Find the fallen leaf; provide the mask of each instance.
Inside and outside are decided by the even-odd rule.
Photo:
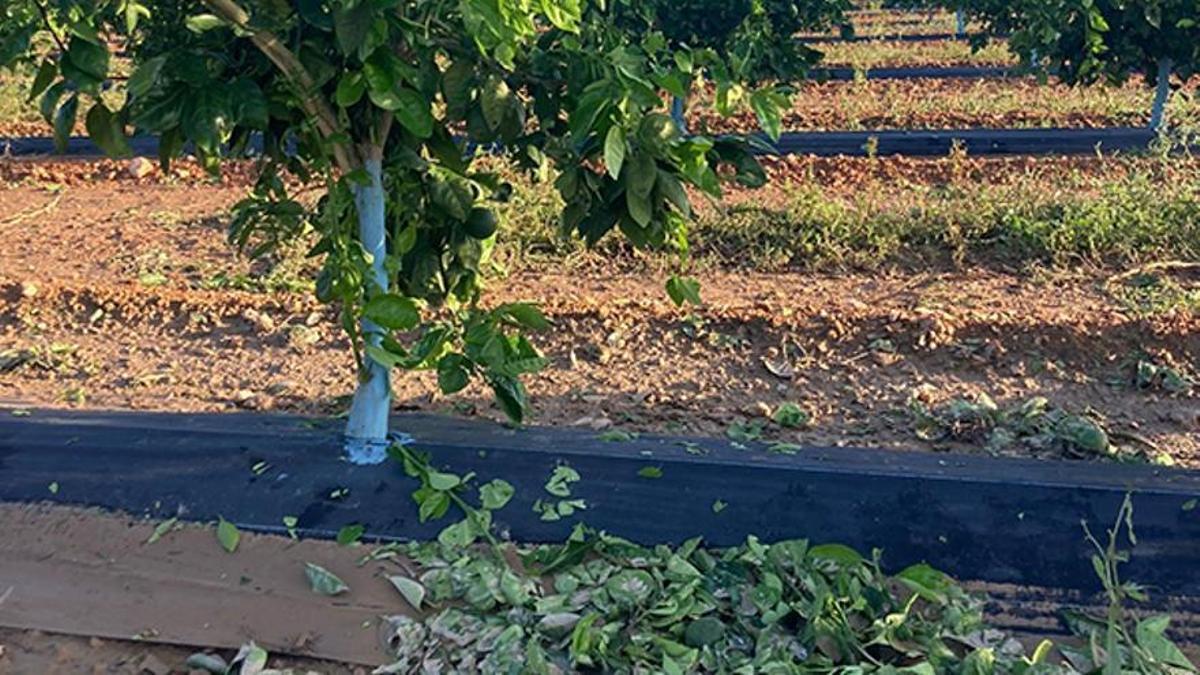
[[[321,595],[334,596],[351,590],[341,579],[321,566],[305,562],[305,573],[310,583],[312,591]]]
[[[389,581],[396,589],[415,610],[420,611],[422,607],[426,594],[426,589],[418,582],[402,576],[396,575],[386,577]]]

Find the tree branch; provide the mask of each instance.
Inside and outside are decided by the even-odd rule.
[[[60,49],[61,53],[65,55],[67,51],[67,47],[61,37],[55,31],[51,22],[48,12],[41,1],[36,1],[35,4],[43,20],[47,31],[51,36]]]
[[[251,40],[299,91],[301,104],[305,111],[313,117],[321,134],[327,139],[340,131],[337,115],[320,93],[311,75],[295,55],[270,31],[258,30],[249,26],[250,15],[233,0],[201,0],[224,20],[250,35]],[[346,141],[338,141],[333,144],[333,153],[338,166],[345,172],[353,171],[361,164],[352,145]]]

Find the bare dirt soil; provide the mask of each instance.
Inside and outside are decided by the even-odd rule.
[[[1116,301],[1105,281],[1112,271],[1063,270],[1034,273],[987,266],[910,271],[895,269],[824,274],[796,271],[768,274],[742,268],[701,270],[706,306],[690,314],[672,307],[662,288],[667,274],[654,265],[583,255],[564,263],[518,265],[489,299],[539,301],[558,327],[536,338],[552,365],[529,382],[536,424],[721,435],[733,426],[759,419],[785,401],[797,402],[813,416],[810,426],[795,431],[768,426],[763,438],[797,443],[984,451],[986,439],[966,432],[919,437],[913,406],[934,409],[952,399],[988,395],[1004,408],[1043,395],[1052,405],[1102,421],[1126,455],[1200,466],[1200,408],[1194,395],[1133,387],[1137,360],[1146,359],[1187,372],[1200,362],[1200,317],[1184,307],[1143,315]],[[225,209],[246,190],[236,173],[225,184],[205,185],[192,180],[124,179],[121,164],[71,165],[71,171],[96,174],[101,180],[85,182],[52,165],[13,163],[3,167],[10,181],[0,195],[0,352],[20,355],[0,376],[0,400],[25,405],[181,410],[280,410],[313,414],[340,414],[350,393],[352,360],[332,313],[303,290],[254,290],[274,271],[240,258],[224,243]],[[432,373],[397,375],[398,407],[501,419],[486,392],[474,387],[453,400],[438,396]],[[995,452],[1062,457],[1059,446],[1031,448],[1018,444]],[[227,280],[250,279],[249,290],[233,290]],[[922,172],[900,162],[898,171]]]

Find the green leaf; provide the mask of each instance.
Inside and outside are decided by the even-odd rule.
[[[66,53],[61,60],[60,67],[65,78],[74,82],[82,89],[93,90],[99,86],[107,77],[109,54],[106,47],[83,39],[72,38],[70,42]]]
[[[340,529],[336,537],[336,542],[341,546],[348,546],[359,542],[365,531],[365,527],[360,524],[349,524]]]
[[[474,199],[468,182],[460,176],[451,172],[437,172],[437,178],[430,183],[429,189],[432,200],[435,205],[456,220],[461,221],[466,221],[470,219]]]
[[[656,186],[661,198],[673,205],[685,218],[690,218],[692,214],[691,204],[683,185],[678,178],[668,172],[659,170]]]
[[[527,395],[524,387],[520,381],[512,377],[506,376],[493,375],[488,378],[489,383],[498,402],[510,421],[516,424],[522,424],[527,407]]]
[[[297,0],[296,6],[299,14],[304,21],[322,31],[332,31],[334,26],[332,18],[325,5],[324,0]]]
[[[419,93],[412,89],[403,86],[395,92],[396,106],[388,109],[394,110],[397,119],[411,134],[422,139],[429,138],[432,134],[435,121],[431,111],[429,101]]]
[[[97,101],[86,115],[85,124],[89,136],[94,143],[110,157],[126,157],[132,154],[120,122],[117,116],[111,112],[103,102]]]
[[[614,124],[608,131],[605,142],[604,155],[607,172],[614,180],[619,178],[626,155],[627,142],[624,128]]]
[[[238,78],[227,86],[227,91],[232,101],[233,117],[232,121],[238,125],[261,130],[267,127],[269,120],[268,102],[261,88],[253,81],[248,78]]]
[[[490,510],[498,510],[506,506],[515,494],[515,488],[509,483],[501,479],[495,479],[480,488],[480,497],[483,508]]]
[[[338,82],[334,97],[337,105],[343,108],[349,108],[358,102],[366,91],[367,87],[366,81],[362,73],[354,72],[343,76]]]
[[[154,529],[150,536],[145,543],[150,544],[155,543],[178,525],[178,517],[173,517],[159,523]]]
[[[448,395],[456,393],[466,388],[470,380],[469,360],[461,354],[453,353],[444,356],[440,359],[437,366],[438,384],[442,393]]]
[[[125,26],[127,35],[132,35],[135,31],[141,18],[148,18],[151,14],[148,8],[134,0],[125,0]]]
[[[461,60],[453,63],[444,73],[442,77],[442,92],[447,105],[449,116],[453,119],[464,119],[472,101],[472,94],[474,82],[474,67],[469,60]]]
[[[268,653],[252,641],[243,645],[233,659],[233,665],[237,667],[238,675],[260,675],[265,672],[268,659]]]
[[[58,109],[54,117],[54,138],[56,151],[62,153],[66,151],[67,144],[72,134],[76,119],[79,100],[78,94],[72,94]]]
[[[718,514],[727,508],[728,504],[722,500],[719,499],[714,501],[711,508],[713,513]]]
[[[860,564],[863,562],[862,556],[855,550],[847,546],[839,544],[825,544],[812,547],[807,554],[810,559],[833,562],[843,566],[852,566]]]
[[[571,495],[570,485],[581,480],[580,474],[572,468],[566,465],[559,465],[554,470],[544,487],[545,491],[554,496],[565,498]]]
[[[226,25],[224,21],[215,15],[206,13],[190,16],[185,20],[185,24],[188,30],[198,34],[222,27]]]
[[[597,439],[604,442],[630,442],[638,438],[639,435],[635,432],[630,432],[619,429],[611,429],[597,435]]]
[[[636,153],[629,160],[629,171],[624,184],[628,192],[632,192],[643,197],[648,197],[653,190],[657,181],[658,171],[654,158],[644,153]]]
[[[365,306],[363,312],[364,318],[375,323],[383,328],[391,330],[411,330],[417,327],[421,319],[419,306],[416,301],[411,298],[391,293],[385,293],[372,298]]]
[[[1054,432],[1056,437],[1081,449],[1100,454],[1104,454],[1110,452],[1112,448],[1108,435],[1100,425],[1086,417],[1075,415],[1064,417],[1055,427]]]
[[[57,481],[49,483],[48,488],[49,492],[53,495],[57,495],[59,491],[59,485]]]
[[[616,574],[605,583],[604,587],[612,598],[620,605],[627,608],[636,606],[648,598],[654,590],[655,584],[651,575],[643,570],[626,569]]]
[[[422,609],[427,592],[424,586],[418,582],[403,576],[395,575],[387,576],[388,580],[414,610],[419,611]]]
[[[31,86],[29,94],[27,98],[27,102],[31,102],[47,90],[53,82],[59,71],[57,64],[49,59],[47,59],[42,62]]]
[[[446,492],[429,489],[423,492],[419,490],[414,496],[419,505],[419,518],[422,523],[432,519],[442,518],[448,510],[451,503],[450,497]]]
[[[220,151],[221,135],[221,121],[229,118],[228,99],[220,92],[213,90],[195,90],[186,104],[182,106],[182,128],[187,137],[201,150],[211,155],[215,155]]]
[[[725,632],[725,625],[717,617],[707,616],[692,621],[687,627],[684,634],[684,640],[687,645],[697,648],[707,647],[718,642],[724,638]]]
[[[1191,672],[1195,672],[1195,668],[1181,650],[1165,635],[1170,623],[1170,615],[1161,615],[1148,618],[1138,622],[1135,633],[1138,646],[1150,653],[1158,662]]]
[[[546,17],[555,27],[568,32],[576,32],[580,29],[578,24],[582,15],[582,9],[580,0],[541,0],[540,4],[543,13]]]
[[[778,407],[772,414],[772,420],[777,424],[786,428],[799,428],[808,426],[811,420],[810,415],[796,403],[790,402],[785,402]]]
[[[438,542],[444,546],[451,549],[462,549],[471,545],[477,540],[478,534],[477,529],[468,518],[448,526],[441,531],[437,538]]]
[[[160,56],[149,59],[137,66],[127,83],[127,88],[131,96],[136,99],[144,97],[153,89],[167,60],[165,56]]]
[[[638,470],[638,476],[642,478],[651,479],[658,479],[663,477],[663,471],[661,467],[653,466],[648,466]]]
[[[512,110],[513,106],[517,104],[513,93],[506,81],[498,76],[492,75],[485,80],[479,91],[479,100],[485,120],[490,129],[494,131],[498,130]]]
[[[349,591],[350,589],[341,579],[321,566],[306,561],[305,566],[305,574],[309,582],[311,590],[315,593],[327,596],[335,596]]]
[[[628,188],[625,193],[626,195],[626,203],[629,214],[637,224],[643,227],[649,226],[653,218],[653,207],[647,195],[638,192]]]
[[[761,127],[772,141],[776,141],[781,137],[782,111],[789,103],[786,97],[769,88],[756,91],[750,96],[750,104],[755,113]]]
[[[428,485],[435,490],[442,491],[446,491],[451,490],[461,485],[462,481],[460,477],[456,475],[434,471],[430,471],[428,475]]]
[[[220,516],[216,532],[217,540],[225,551],[229,553],[235,552],[240,542],[240,533],[234,525]]]
[[[333,27],[339,51],[344,55],[349,56],[355,54],[365,42],[374,19],[373,3],[363,1],[349,8],[342,4],[335,5],[333,12]]]
[[[668,295],[674,304],[680,307],[687,303],[699,306],[702,302],[699,292],[700,284],[696,279],[688,277],[673,276],[666,282],[666,290]]]
[[[1043,639],[1036,647],[1030,661],[1033,664],[1047,663],[1054,648],[1054,643],[1047,639]]]
[[[896,578],[925,600],[935,603],[944,602],[946,592],[952,585],[951,579],[940,571],[926,564],[917,564],[909,567],[897,574]]]
[[[495,315],[510,319],[522,327],[532,330],[545,330],[551,327],[551,324],[538,307],[532,304],[519,302],[502,305],[493,311]]]

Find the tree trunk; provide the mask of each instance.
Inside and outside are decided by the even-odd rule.
[[[1168,101],[1170,90],[1170,76],[1173,64],[1170,58],[1161,58],[1158,63],[1157,85],[1150,122],[1150,128],[1156,132],[1162,131],[1165,124],[1165,108]]]
[[[686,97],[672,97],[671,117],[676,124],[680,133],[684,135],[688,134],[685,117],[686,109]]]
[[[348,460],[355,464],[378,464],[386,459],[391,394],[388,368],[376,362],[369,355],[364,357],[364,371],[360,373],[359,385],[355,393],[346,428],[346,451]],[[369,185],[357,185],[354,189],[360,240],[365,251],[372,256],[371,275],[366,284],[386,291],[389,286],[384,266],[386,251],[385,218],[385,197],[382,184],[381,153],[376,151],[366,158],[364,168],[370,177]],[[379,346],[383,335],[382,328],[363,318],[361,328],[366,344]]]
[[[955,14],[956,22],[956,36],[961,38],[965,36],[967,28],[967,23],[965,11],[961,9],[958,9]]]

